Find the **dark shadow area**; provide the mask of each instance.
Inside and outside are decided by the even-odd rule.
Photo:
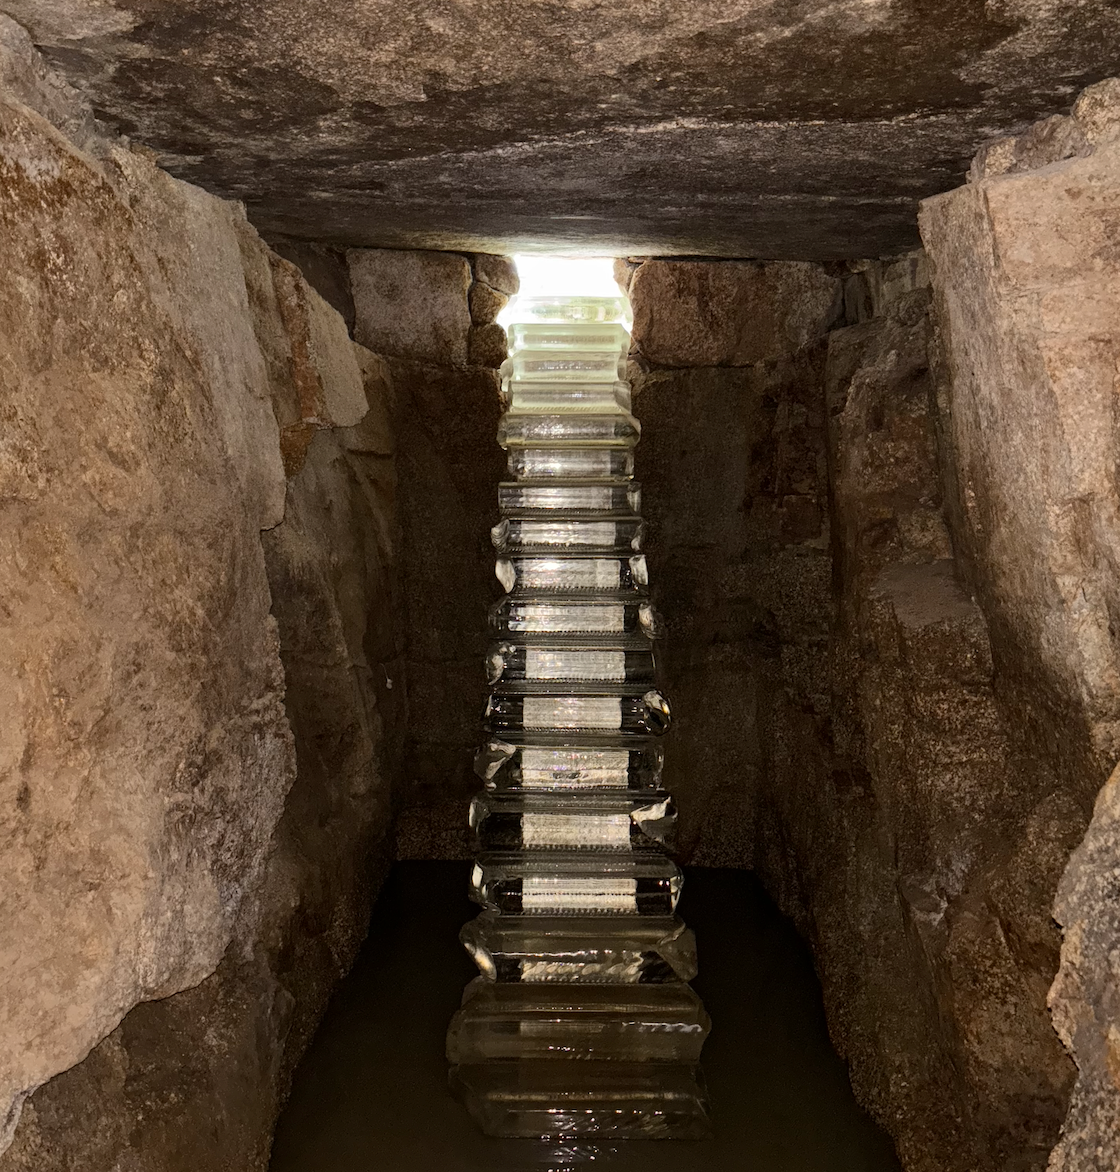
[[[408,862],[395,865],[372,916],[369,938],[353,971],[340,988],[296,1077],[293,1094],[277,1128],[270,1172],[516,1172],[588,1165],[618,1172],[717,1172],[753,1168],[763,1172],[892,1172],[898,1168],[890,1139],[860,1110],[851,1093],[844,1065],[829,1045],[818,986],[808,952],[792,926],[777,910],[751,873],[698,868],[689,872],[681,911],[699,937],[701,976],[694,982],[714,1020],[703,1063],[712,1102],[714,1138],[700,1142],[634,1141],[580,1147],[483,1137],[447,1089],[444,1034],[464,987],[476,971],[456,941],[459,928],[476,910],[466,897],[467,863]]]

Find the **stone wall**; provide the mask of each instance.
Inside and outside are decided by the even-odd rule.
[[[1116,954],[1115,878],[1120,845],[1116,837],[1114,783],[1100,789],[1120,756],[1120,491],[1116,481],[1118,364],[1120,340],[1120,80],[1087,89],[1068,116],[1048,119],[1018,137],[989,144],[976,158],[967,186],[924,203],[920,226],[933,264],[938,330],[939,399],[948,501],[961,572],[989,623],[998,699],[1021,753],[1019,786],[1030,802],[1023,812],[1033,828],[1025,847],[1040,858],[1025,868],[1034,886],[1017,894],[1043,918],[1058,887],[1055,915],[1065,930],[1059,975],[1049,996],[1053,1019],[1078,1068],[1073,1100],[1051,1168],[1111,1169],[1119,1165]],[[1026,940],[1005,931],[1008,948],[1039,957],[1038,977],[1053,971],[1057,942],[1053,930],[1041,924]],[[1092,817],[1088,832],[1058,884],[1066,858]]]
[[[635,412],[644,427],[635,458],[647,524],[651,579],[665,631],[658,652],[662,681],[673,707],[673,732],[666,740],[666,781],[680,805],[682,858],[696,864],[750,866],[753,860],[758,786],[769,765],[774,735],[772,706],[776,690],[786,687],[807,712],[827,713],[827,643],[830,609],[827,497],[826,425],[821,388],[826,332],[841,310],[841,278],[818,265],[650,260],[633,269],[629,283],[634,319]]]
[[[128,1168],[136,1172],[265,1167],[277,1102],[334,984],[355,953],[384,864],[390,795],[403,720],[391,393],[383,363],[349,341],[344,321],[253,233],[241,209],[166,176],[143,151],[105,138],[67,88],[45,70],[17,25],[0,21],[0,227],[6,264],[0,283],[0,402],[5,424],[0,449],[0,696],[5,709],[0,731],[0,961],[6,975],[0,1015],[0,1170],[47,1172]]]
[[[1113,540],[1111,418],[1119,311],[1105,224],[1116,207],[1115,166],[1104,157],[1106,128],[1055,178],[1054,168],[986,179],[926,205],[923,224],[934,264],[923,254],[809,272],[796,266],[657,261],[619,266],[635,305],[636,411],[646,425],[637,460],[651,532],[651,572],[667,627],[660,662],[676,720],[667,749],[667,779],[681,804],[685,858],[755,868],[813,945],[834,1037],[861,1100],[892,1133],[908,1170],[1041,1169],[1058,1138],[1076,1073],[1046,1009],[1061,941],[1050,915],[1056,888],[1111,764]],[[1103,793],[1092,831],[1062,881],[1057,915],[1068,929],[1062,970],[1049,1009],[1082,1070],[1066,1133],[1052,1166],[1114,1168],[1115,1065],[1110,1066],[1116,978],[1107,976],[1117,923],[1103,896],[1115,866],[1113,798]],[[1074,117],[1105,127],[1104,89],[1082,100]],[[1002,254],[1033,270],[1033,287],[1016,286],[1003,271]],[[1047,165],[1025,145],[1002,153]]]
[[[386,357],[395,392],[394,417],[398,439],[399,505],[402,530],[403,602],[410,723],[404,763],[405,790],[395,836],[400,858],[465,858],[470,854],[466,806],[479,784],[472,771],[487,689],[483,666],[488,639],[487,609],[499,595],[489,528],[496,520],[496,488],[505,471],[505,456],[495,440],[500,411],[497,367],[505,359],[505,335],[494,319],[518,285],[512,263],[502,257],[419,251],[360,249],[347,254],[357,318],[355,338]]]

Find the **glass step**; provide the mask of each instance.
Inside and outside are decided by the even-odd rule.
[[[571,635],[590,634],[655,637],[659,628],[659,620],[649,601],[636,595],[592,598],[576,596],[557,595],[534,596],[530,595],[507,596],[490,608],[490,626],[499,635],[537,634],[542,635]]]
[[[564,480],[568,479],[603,478],[625,481],[634,475],[634,456],[632,451],[625,448],[539,447],[522,448],[510,446],[507,453],[507,466],[510,475],[518,480],[537,479]]]
[[[674,914],[683,880],[678,868],[668,857],[607,852],[489,852],[478,857],[471,874],[470,897],[482,906],[506,915],[611,915],[618,914],[668,916]]]
[[[609,519],[595,519],[558,517],[542,518],[506,517],[491,528],[491,540],[497,551],[503,553],[537,549],[594,550],[625,552],[640,550],[644,526],[640,518],[628,515]]]
[[[634,851],[669,849],[678,816],[669,796],[663,793],[638,797],[576,794],[544,795],[482,793],[473,798],[468,819],[480,851],[537,850],[611,850]]]
[[[520,643],[504,642],[492,644],[487,653],[486,665],[489,684],[538,684],[554,681],[593,683],[599,681],[652,685],[655,678],[655,665],[653,652],[647,641],[638,637],[636,647],[599,647],[592,645],[567,645],[544,642]]]
[[[625,382],[583,384],[571,382],[566,383],[515,382],[507,379],[503,382],[500,395],[503,410],[528,414],[595,414],[626,414],[632,411],[632,393],[629,384]]]
[[[544,1059],[461,1065],[452,1069],[449,1083],[484,1133],[494,1137],[556,1140],[671,1139],[702,1140],[711,1134],[706,1095],[698,1068],[686,1065],[586,1061],[575,1063]]]
[[[517,317],[525,322],[542,323],[624,322],[628,312],[628,300],[620,296],[558,296],[518,297],[516,304]]]
[[[497,441],[503,447],[633,447],[638,441],[641,429],[638,420],[629,414],[547,414],[508,412],[500,418]]]
[[[519,350],[503,362],[500,368],[501,376],[514,382],[585,383],[614,383],[626,379],[626,356],[619,348],[599,351],[560,351],[548,349],[543,350]]]
[[[602,323],[596,322],[554,323],[519,322],[510,324],[507,331],[511,353],[521,349],[533,350],[584,350],[599,351],[606,350],[627,351],[630,345],[630,335],[625,326],[618,322]]]
[[[518,554],[510,557],[501,557],[496,561],[495,574],[505,590],[568,592],[586,590],[609,591],[644,591],[648,584],[648,570],[644,554],[635,554],[629,557],[598,557],[590,555],[563,555],[541,556]]]
[[[586,730],[644,735],[662,735],[669,730],[671,715],[667,700],[654,688],[643,693],[627,695],[520,694],[494,693],[488,699],[484,716],[486,730],[501,734],[508,731],[575,731]]]
[[[453,1065],[517,1059],[590,1060],[696,1064],[711,1024],[698,995],[686,983],[577,986],[571,983],[498,983],[479,977],[466,986],[461,1007],[452,1020],[447,1037],[447,1058]]]
[[[645,741],[631,747],[581,742],[575,745],[566,742],[550,745],[545,743],[519,744],[493,738],[481,747],[475,757],[475,771],[489,789],[512,792],[549,790],[612,789],[639,791],[654,791],[659,787],[663,765],[663,749],[656,742]]]
[[[637,514],[640,510],[641,497],[639,485],[632,483],[627,484],[607,483],[592,480],[585,482],[570,482],[562,483],[535,481],[507,482],[499,485],[498,498],[499,509],[504,513],[526,512],[531,513],[621,513]]]
[[[695,937],[679,917],[506,917],[484,911],[463,927],[459,938],[485,978],[501,982],[651,983],[690,981],[697,973]]]

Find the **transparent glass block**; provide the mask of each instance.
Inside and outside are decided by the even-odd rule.
[[[499,552],[546,547],[627,551],[639,551],[644,525],[639,517],[632,516],[598,519],[555,517],[542,518],[513,516],[502,519],[491,531],[492,543]]]
[[[644,590],[649,583],[645,555],[637,554],[628,558],[622,557],[564,556],[543,557],[520,555],[497,559],[496,574],[505,590],[539,591],[622,590]]]
[[[615,850],[634,851],[668,849],[676,829],[677,813],[667,794],[635,796],[578,793],[561,795],[537,794],[500,794],[488,792],[474,796],[470,811],[470,824],[481,850]]]
[[[632,684],[652,685],[656,676],[652,649],[646,643],[632,648],[618,647],[576,646],[501,642],[491,645],[486,660],[488,681],[492,684],[535,683],[553,681],[590,682],[609,681]]]
[[[634,457],[632,451],[624,449],[581,448],[521,448],[512,446],[508,448],[507,464],[510,475],[520,480],[535,479],[599,478],[603,479],[626,480],[634,474]]]
[[[608,742],[596,743],[590,738],[581,738],[578,744],[563,743],[547,744],[534,737],[534,744],[521,744],[493,738],[480,747],[475,758],[475,771],[488,788],[508,792],[536,792],[549,790],[624,789],[635,791],[656,791],[660,785],[663,765],[663,750],[656,742],[644,741],[624,748]]]
[[[504,447],[548,447],[569,446],[632,447],[637,443],[640,433],[640,424],[633,416],[625,413],[611,414],[545,414],[509,412],[501,417],[498,430],[498,443]]]
[[[660,628],[660,620],[650,603],[645,599],[631,595],[592,598],[557,594],[552,596],[504,597],[490,609],[491,627],[500,634],[605,634],[628,635],[639,633],[651,638],[656,636]]]
[[[620,322],[532,323],[517,323],[510,324],[508,331],[510,352],[521,350],[580,350],[626,352],[630,345],[630,333]]]
[[[485,1134],[496,1137],[565,1140],[683,1139],[700,1141],[711,1134],[706,1096],[699,1070],[694,1066],[664,1063],[601,1061],[590,1059],[576,1063],[545,1059],[458,1065],[451,1070],[451,1086]]]
[[[622,297],[570,296],[542,296],[538,297],[518,297],[514,306],[514,315],[518,322],[623,322],[628,315],[628,300]]]
[[[494,693],[488,698],[484,720],[487,730],[500,734],[509,731],[556,730],[581,730],[649,735],[660,735],[669,730],[670,712],[667,700],[653,688],[641,695],[579,695],[557,694],[530,695]]]
[[[535,983],[502,983],[476,978],[466,987],[461,1008],[453,1019],[447,1038],[447,1058],[453,1065],[516,1059],[604,1060],[696,1064],[711,1023],[696,993],[684,983],[614,986]]]
[[[563,383],[613,383],[626,379],[626,359],[620,350],[592,351],[520,350],[502,364],[501,374],[513,381]]]
[[[463,927],[459,938],[485,978],[501,982],[643,984],[691,980],[697,973],[695,937],[679,917],[503,917],[484,911]]]
[[[523,511],[576,513],[640,512],[640,485],[596,482],[563,482],[557,483],[520,481],[499,484],[498,498],[499,508],[505,513]]]
[[[505,915],[632,915],[669,916],[675,912],[683,880],[677,866],[664,856],[618,852],[535,852],[524,851],[487,853],[479,856],[471,872],[470,897],[482,906]]]
[[[632,410],[632,397],[629,385],[623,382],[592,384],[563,383],[556,384],[511,382],[507,379],[503,384],[500,397],[504,409],[516,413],[561,414],[579,413],[586,414],[625,414]]]

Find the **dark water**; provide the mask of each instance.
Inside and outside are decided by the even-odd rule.
[[[700,869],[689,871],[681,911],[698,936],[701,975],[694,983],[714,1021],[702,1061],[712,1104],[714,1138],[702,1141],[633,1141],[580,1147],[483,1137],[446,1087],[444,1031],[474,968],[457,943],[458,928],[477,911],[465,897],[468,865],[463,863],[398,863],[373,914],[369,939],[351,975],[336,994],[317,1037],[299,1069],[291,1101],[279,1122],[270,1172],[535,1172],[572,1167],[633,1172],[898,1172],[892,1143],[854,1103],[843,1064],[829,1045],[817,982],[805,946],[748,872]]]

